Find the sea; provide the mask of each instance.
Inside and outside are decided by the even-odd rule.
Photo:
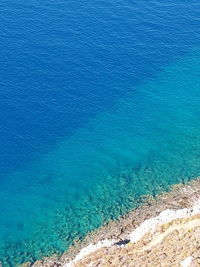
[[[1,0],[0,5],[0,203],[0,261],[4,267],[13,267],[28,261],[32,262],[55,253],[63,253],[75,241],[83,239],[87,233],[141,205],[148,194],[155,197],[161,192],[170,190],[170,185],[187,182],[200,176],[200,0],[194,0],[122,0]]]

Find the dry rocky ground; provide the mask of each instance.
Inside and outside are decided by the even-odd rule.
[[[146,198],[146,204],[139,208],[135,209],[125,216],[109,223],[96,231],[89,234],[84,241],[71,248],[61,256],[55,255],[51,257],[45,258],[34,263],[26,263],[21,266],[26,267],[57,267],[61,266],[86,267],[112,267],[178,267],[193,267],[200,266],[200,214],[180,219],[173,220],[157,227],[156,231],[150,231],[143,236],[138,242],[134,243],[129,242],[125,245],[113,245],[109,247],[102,248],[86,256],[81,260],[68,265],[69,261],[73,259],[79,252],[82,248],[92,243],[95,244],[99,241],[106,239],[125,240],[129,237],[131,232],[147,219],[158,216],[162,211],[168,209],[179,210],[185,208],[189,208],[200,199],[200,178],[185,185],[177,185],[173,187],[171,192],[160,195],[157,199]]]
[[[86,266],[95,267],[99,266],[106,267],[141,267],[160,266],[164,267],[171,266],[169,267],[181,266],[181,262],[188,257],[192,257],[192,262],[189,266],[200,266],[200,215],[189,218],[173,221],[160,226],[155,233],[151,234],[150,232],[143,237],[140,241],[135,244],[128,243],[125,247],[115,246],[100,249],[74,264],[75,267],[81,267]]]

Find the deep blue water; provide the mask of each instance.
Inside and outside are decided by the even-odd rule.
[[[76,237],[82,238],[86,232],[99,226],[106,221],[126,212],[140,203],[142,194],[150,193],[154,195],[162,190],[167,190],[169,185],[197,177],[200,173],[200,127],[199,123],[200,81],[200,1],[160,1],[117,1],[107,0],[67,1],[3,0],[0,4],[0,17],[1,21],[0,34],[0,150],[0,258],[7,267],[29,260],[34,260],[54,252],[61,252],[67,248]]]

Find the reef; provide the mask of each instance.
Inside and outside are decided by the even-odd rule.
[[[110,266],[114,267],[127,266],[139,267],[162,266],[180,266],[184,267],[195,266],[200,266],[200,178],[185,184],[174,185],[169,192],[160,194],[156,198],[151,196],[144,196],[145,200],[145,204],[132,210],[127,214],[117,219],[110,222],[96,230],[89,233],[83,241],[78,241],[67,251],[61,255],[55,255],[44,258],[33,263],[27,262],[20,267],[37,267],[41,266],[48,267],[58,266],[69,267],[79,267],[86,266],[90,267],[103,266]]]

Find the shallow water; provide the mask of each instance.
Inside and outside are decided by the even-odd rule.
[[[171,184],[183,182],[198,176],[200,172],[200,134],[199,115],[200,90],[199,13],[199,3],[195,1],[164,4],[160,1],[133,3],[128,1],[108,2],[99,1],[83,3],[72,1],[47,2],[11,3],[3,1],[0,6],[3,20],[0,39],[1,77],[1,118],[0,143],[1,147],[0,212],[0,258],[5,266],[12,266],[25,261],[38,259],[42,256],[65,250],[75,238],[82,238],[89,231],[139,205],[143,194],[156,194],[163,190],[168,190]]]

